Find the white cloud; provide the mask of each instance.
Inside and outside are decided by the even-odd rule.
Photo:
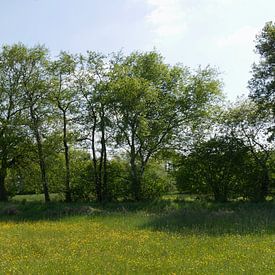
[[[223,47],[242,46],[251,47],[252,44],[253,46],[253,42],[255,39],[255,37],[259,30],[258,28],[247,26],[245,26],[230,34],[226,36],[221,37],[217,40],[217,44],[219,47]]]
[[[184,11],[183,1],[179,0],[145,0],[146,4],[153,8],[146,18],[147,22],[151,25],[153,30],[159,38],[172,37],[176,37],[181,36],[184,32],[186,28],[186,24],[185,19],[186,15]]]
[[[235,0],[212,0],[209,2],[211,2],[216,5],[222,5],[224,6],[234,4]]]

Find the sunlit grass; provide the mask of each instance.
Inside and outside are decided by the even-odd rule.
[[[19,212],[15,216],[2,215],[0,219],[0,273],[49,274],[60,274],[64,273],[77,274],[118,274],[133,273],[144,274],[148,273],[157,274],[275,274],[275,268],[274,260],[275,254],[275,209],[274,204],[210,205],[179,203],[172,201],[141,204],[121,204],[95,208],[96,205],[84,206],[80,204],[70,205],[55,203],[47,206],[35,203],[23,205],[14,203],[9,207],[17,207]],[[1,204],[0,210],[8,206]]]
[[[12,201],[17,202],[27,201],[28,202],[44,202],[45,199],[44,194],[32,194],[28,195],[17,195],[12,198]],[[55,194],[50,194],[50,199],[53,201],[58,201],[62,199],[63,197],[62,195],[55,193],[57,194],[53,193]]]

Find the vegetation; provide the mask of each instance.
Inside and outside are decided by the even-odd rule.
[[[262,31],[256,38],[256,50],[260,57],[260,61],[258,64],[254,64],[252,68],[253,77],[249,82],[249,86],[251,91],[250,96],[258,105],[261,111],[261,112],[272,111],[274,117],[275,113],[275,109],[274,105],[275,101],[275,96],[274,92],[275,86],[274,68],[275,54],[274,48],[275,32],[275,23],[271,22],[267,22]]]
[[[189,69],[179,66],[172,67],[164,63],[162,58],[157,52],[141,53],[134,53],[128,56],[113,56],[108,59],[103,55],[90,52],[85,56],[81,55],[75,56],[62,52],[57,60],[50,59],[45,48],[38,46],[30,49],[18,43],[17,45],[3,47],[1,54],[1,109],[2,119],[1,125],[2,153],[0,185],[1,200],[7,200],[8,196],[9,186],[17,187],[17,193],[32,188],[24,187],[27,175],[18,167],[36,171],[32,174],[37,174],[39,165],[41,187],[47,203],[50,199],[49,190],[53,193],[52,183],[57,180],[51,178],[52,172],[59,174],[59,190],[65,192],[65,200],[69,202],[76,197],[72,185],[75,180],[71,172],[72,157],[90,150],[92,154],[90,173],[92,177],[86,181],[87,186],[75,183],[91,193],[86,198],[94,197],[100,202],[114,199],[118,196],[110,189],[109,160],[122,157],[129,174],[124,173],[124,188],[130,190],[127,199],[140,200],[151,196],[144,191],[153,189],[145,179],[145,175],[153,172],[145,171],[158,162],[158,153],[173,145],[173,140],[178,136],[183,134],[182,128],[190,128],[185,135],[189,133],[194,125],[199,126],[202,119],[208,116],[208,111],[221,95],[220,83],[217,79],[215,71],[209,68],[201,69],[193,73]],[[54,170],[59,166],[59,171]],[[158,192],[152,192],[159,196]]]
[[[46,273],[57,274],[65,272],[72,273],[110,273],[114,274],[129,273],[174,273],[211,274],[221,272],[225,274],[251,273],[256,274],[272,274],[275,270],[273,262],[274,252],[275,207],[273,202],[268,202],[256,204],[240,202],[236,202],[229,204],[214,204],[210,202],[200,202],[189,196],[167,196],[161,200],[149,202],[127,203],[114,203],[105,205],[93,203],[77,203],[69,205],[64,203],[53,202],[49,204],[42,204],[38,201],[28,201],[38,197],[22,196],[16,196],[14,201],[0,206],[1,218],[0,248],[2,252],[0,258],[1,272],[8,273]],[[12,211],[18,211],[13,216]]]
[[[3,46],[0,52],[0,238],[0,273],[50,274],[71,273],[111,273],[224,274],[275,274],[274,257],[275,209],[274,200],[275,178],[274,121],[274,23],[268,22],[257,37],[256,48],[261,57],[260,62],[252,67],[253,76],[249,82],[250,94],[248,99],[239,99],[235,104],[227,104],[222,93],[222,84],[216,71],[209,66],[192,70],[181,65],[170,66],[158,52],[105,55],[89,51],[85,54],[72,54],[62,51],[56,60],[51,58],[46,48],[41,46],[30,47],[20,44]]]
[[[263,202],[271,192],[274,182],[274,142],[272,130],[274,117],[273,107],[272,68],[274,33],[274,23],[267,23],[262,32],[257,38],[256,47],[262,58],[260,65],[253,65],[253,77],[248,84],[251,90],[250,99],[244,99],[232,106],[225,107],[221,90],[221,84],[216,71],[209,67],[193,71],[180,65],[172,66],[165,64],[163,57],[155,51],[144,53],[135,52],[127,56],[120,53],[107,56],[93,52],[75,55],[63,52],[53,61],[48,54],[48,50],[40,46],[29,48],[21,44],[3,47],[0,53],[0,142],[0,200],[4,201],[16,194],[37,193],[43,192],[46,202],[50,201],[49,192],[63,193],[66,202],[81,200],[96,200],[100,202],[120,200],[140,200],[156,198],[169,191],[176,190],[192,192],[198,194],[213,195],[216,201],[226,201],[233,198],[240,197]]]

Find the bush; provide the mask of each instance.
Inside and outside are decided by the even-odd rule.
[[[144,176],[142,180],[142,187],[141,185],[142,193],[142,198],[145,199],[152,199],[161,197],[163,195],[173,189],[174,185],[173,179],[172,177],[165,169],[164,163],[162,163],[155,161],[151,161],[151,162],[146,169],[144,173]]]
[[[181,164],[176,174],[176,178],[177,186],[180,191],[188,191],[199,194],[206,194],[211,193],[216,201],[224,202],[231,198],[239,196],[240,190],[240,175],[242,174],[245,161],[248,153],[248,149],[241,141],[227,137],[223,137],[219,138],[214,138],[208,141],[196,145],[193,151],[189,155],[182,158]]]
[[[107,167],[108,192],[109,200],[126,200],[130,199],[130,179],[128,171],[128,163],[124,160],[118,157],[109,161]]]
[[[94,175],[94,171],[91,160],[89,154],[83,151],[72,151],[71,154],[71,187],[72,199],[75,201],[89,201],[95,199],[95,188]],[[63,185],[64,187],[64,182]]]

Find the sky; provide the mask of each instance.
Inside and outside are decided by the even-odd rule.
[[[261,30],[266,22],[275,20],[275,0],[270,0],[0,0],[0,45],[22,42],[28,46],[43,44],[50,49],[52,57],[58,56],[59,51],[64,50],[74,53],[85,52],[89,50],[107,53],[123,50],[127,54],[135,50],[148,51],[155,49],[165,57],[165,62],[172,65],[179,63],[194,69],[200,65],[204,67],[208,65],[217,68],[224,83],[223,90],[229,100],[233,101],[239,96],[248,94],[247,83],[251,76],[250,72],[252,64],[258,60],[258,55],[254,52],[255,44],[255,37]]]

